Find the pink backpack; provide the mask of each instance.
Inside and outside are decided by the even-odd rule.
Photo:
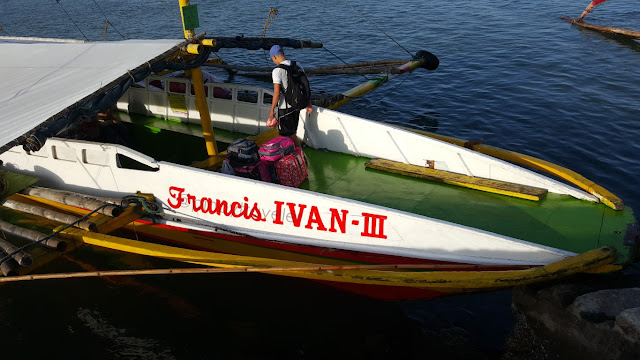
[[[284,156],[290,154],[294,152],[294,144],[291,138],[282,136],[279,136],[265,143],[260,147],[258,152],[260,156],[260,159],[264,161],[275,162],[282,158]]]

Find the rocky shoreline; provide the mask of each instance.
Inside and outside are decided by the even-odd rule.
[[[507,339],[502,359],[596,358],[603,360],[610,359],[640,359],[640,274],[621,274],[582,276],[566,281],[544,286],[527,286],[515,288],[513,292],[512,305],[516,321],[512,333]]]

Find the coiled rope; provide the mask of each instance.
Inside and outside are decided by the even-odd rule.
[[[161,214],[160,209],[156,203],[147,199],[146,197],[138,195],[129,195],[122,198],[121,205],[122,207],[126,207],[131,204],[136,204],[142,206],[144,210],[148,213],[153,216]]]

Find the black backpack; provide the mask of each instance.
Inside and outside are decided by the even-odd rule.
[[[293,109],[297,110],[301,110],[310,105],[311,92],[307,77],[303,70],[298,66],[297,66],[295,61],[291,61],[291,65],[280,64],[278,67],[286,70],[288,87],[283,91],[286,103]]]
[[[258,146],[254,141],[246,139],[237,139],[231,144],[227,148],[227,156],[232,166],[248,166],[255,165],[260,159],[258,151]]]

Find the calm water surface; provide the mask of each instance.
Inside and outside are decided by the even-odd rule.
[[[640,208],[640,188],[637,184],[640,122],[640,43],[579,29],[558,19],[562,16],[578,16],[589,1],[550,0],[545,2],[421,1],[203,1],[197,1],[200,17],[200,30],[212,36],[260,36],[270,7],[278,7],[280,14],[266,35],[308,39],[323,43],[328,50],[293,50],[287,53],[306,67],[386,59],[408,59],[409,53],[392,41],[392,37],[412,54],[421,49],[435,53],[442,63],[434,73],[423,70],[396,79],[375,92],[342,108],[345,112],[377,120],[401,124],[486,143],[532,155],[571,168],[615,193],[633,208]],[[365,358],[419,358],[434,352],[444,354],[456,346],[455,338],[470,346],[475,357],[492,357],[500,353],[503,339],[510,330],[509,293],[505,292],[441,300],[385,304],[330,291],[309,283],[262,276],[223,276],[145,280],[144,285],[135,281],[104,282],[91,280],[17,284],[3,288],[0,315],[2,331],[22,354],[55,354],[79,357],[86,353],[98,358],[315,358],[338,357]],[[56,1],[27,0],[18,2],[0,1],[0,24],[8,35],[102,40],[104,29],[104,13],[125,38],[180,38],[177,1],[163,0],[60,0],[76,27]],[[635,2],[612,1],[599,6],[586,20],[595,24],[640,30],[640,9]],[[217,55],[232,64],[271,66],[264,51],[221,50]],[[357,76],[345,79],[311,78],[313,90],[337,94],[365,80]],[[109,29],[107,40],[122,39],[113,29]]]

